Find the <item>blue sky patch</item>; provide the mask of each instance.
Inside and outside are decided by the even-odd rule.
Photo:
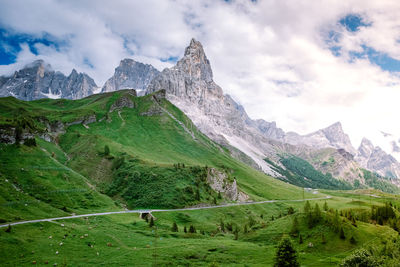
[[[163,62],[176,63],[178,61],[179,57],[175,56],[171,56],[167,58],[161,58],[160,60]]]
[[[339,20],[339,22],[342,26],[346,27],[347,30],[351,32],[355,32],[359,30],[360,27],[367,27],[371,25],[369,22],[369,24],[364,22],[363,18],[360,15],[356,14],[350,14],[346,16]]]
[[[54,37],[46,33],[42,34],[40,38],[30,35],[26,34],[20,34],[14,33],[3,28],[0,28],[0,65],[6,65],[14,63],[16,59],[17,54],[21,51],[20,45],[26,43],[30,49],[33,54],[38,55],[38,52],[34,44],[42,44],[46,46],[51,46],[58,50],[59,50],[61,43],[57,41]]]
[[[364,45],[362,46],[363,50],[362,52],[350,52],[351,61],[352,61],[357,58],[368,58],[368,60],[372,63],[377,65],[383,70],[393,72],[400,72],[400,61],[395,59],[391,57],[387,54],[382,52],[376,51],[374,48]]]

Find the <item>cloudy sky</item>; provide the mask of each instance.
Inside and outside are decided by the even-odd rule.
[[[37,58],[45,59],[57,70],[69,74],[72,68],[88,73],[101,86],[112,74],[121,59],[127,57],[152,64],[159,69],[172,66],[183,54],[184,49],[192,37],[202,42],[213,69],[214,79],[224,90],[245,107],[251,117],[274,121],[286,131],[294,131],[305,134],[341,121],[345,132],[349,133],[354,146],[358,146],[364,135],[378,144],[385,146],[381,131],[400,137],[400,76],[400,1],[371,1],[367,0],[331,1],[249,0],[227,1],[218,0],[188,1],[180,0],[112,1],[0,0],[0,74],[6,75]]]

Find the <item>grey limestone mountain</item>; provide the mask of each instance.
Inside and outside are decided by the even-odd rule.
[[[363,138],[363,139],[359,147],[357,152],[356,159],[360,164],[364,168],[374,171],[380,175],[390,178],[400,178],[400,165],[393,156],[384,152],[379,146],[374,146],[370,140]]]
[[[192,39],[189,46],[185,50],[183,58],[179,60],[175,66],[165,69],[157,76],[153,79],[147,88],[147,93],[152,93],[164,88],[167,94],[167,98],[189,116],[196,126],[204,133],[216,141],[222,144],[231,146],[236,148],[243,152],[265,171],[270,171],[270,169],[263,159],[263,152],[258,148],[249,143],[246,139],[252,140],[254,135],[260,136],[255,128],[249,126],[252,122],[244,110],[242,106],[238,105],[229,95],[224,95],[222,89],[213,81],[213,75],[210,63],[205,54],[203,47],[200,42]]]
[[[107,80],[102,89],[102,92],[110,92],[122,89],[134,89],[138,92],[139,96],[141,92],[144,91],[152,79],[159,74],[159,71],[149,64],[145,64],[137,62],[132,59],[123,59],[115,70],[114,74],[111,78]]]
[[[9,77],[0,77],[0,97],[11,96],[24,100],[32,100],[44,98],[58,98],[77,99],[85,97],[94,93],[98,88],[93,79],[84,73],[78,73],[74,68],[69,76],[65,76],[63,73],[53,70],[49,64],[47,64],[42,60],[37,60],[26,66]]]
[[[301,135],[292,132],[286,133],[281,129],[277,127],[275,122],[267,122],[263,120],[250,120],[243,107],[235,102],[229,95],[224,95],[221,88],[214,81],[210,63],[205,54],[201,43],[192,39],[184,54],[183,58],[179,60],[175,66],[165,69],[151,81],[147,88],[147,94],[155,92],[161,89],[165,89],[169,100],[186,113],[200,130],[214,140],[219,143],[243,152],[247,157],[247,163],[249,158],[265,172],[274,176],[280,176],[263,159],[267,157],[279,164],[279,155],[287,153],[294,154],[312,162],[313,166],[324,172],[330,172],[336,176],[351,181],[358,179],[360,174],[359,165],[354,159],[357,153],[356,149],[353,147],[347,134],[345,134],[339,122],[330,126],[307,135]],[[375,172],[376,165],[370,165],[371,170]],[[236,153],[237,158],[242,158]],[[235,150],[231,149],[233,155]]]
[[[350,139],[348,135],[343,132],[342,126],[340,122],[337,122],[326,128],[317,131],[306,135],[300,135],[296,133],[291,132],[285,135],[281,140],[294,145],[303,144],[319,149],[329,147],[340,149],[344,149],[348,152],[354,156],[356,154],[356,150],[352,145]]]

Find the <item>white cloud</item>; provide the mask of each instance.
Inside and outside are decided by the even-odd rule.
[[[382,130],[400,136],[400,126],[396,123],[400,107],[397,102],[400,97],[400,80],[397,74],[384,71],[364,58],[349,62],[349,51],[362,51],[362,44],[400,60],[398,45],[400,34],[399,3],[395,1],[354,0],[350,1],[277,1],[269,0],[253,2],[246,0],[239,0],[230,2],[206,0],[202,1],[169,0],[161,1],[53,1],[49,0],[33,1],[0,1],[0,25],[19,33],[25,33],[41,37],[45,32],[66,43],[59,48],[37,45],[39,56],[32,54],[24,44],[15,64],[7,66],[0,66],[0,73],[9,73],[35,58],[43,58],[58,69],[68,74],[72,68],[88,73],[101,86],[112,73],[122,58],[129,57],[151,64],[160,69],[172,65],[160,60],[181,55],[192,36],[202,42],[212,65],[216,82],[244,106],[252,118],[263,118],[270,121],[274,119],[283,130],[307,133],[339,121],[343,122],[344,130],[349,133],[356,147],[364,135],[379,143],[376,133]],[[360,28],[358,32],[349,32],[337,22],[349,13],[359,14],[372,26]],[[332,29],[341,36],[336,44],[342,47],[341,57],[335,57],[328,48],[326,38]],[[86,64],[87,60],[93,67]]]

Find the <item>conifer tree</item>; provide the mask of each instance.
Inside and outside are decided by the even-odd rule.
[[[109,145],[105,145],[104,150],[104,155],[107,156],[110,154],[110,150],[108,146]]]
[[[284,237],[279,244],[276,252],[275,261],[274,267],[296,267],[300,266],[300,265],[297,259],[297,254],[295,249],[294,248],[292,243],[288,237]]]
[[[298,220],[297,217],[294,217],[294,218],[291,230],[290,229],[290,234],[294,236],[298,236],[297,235],[299,232]]]
[[[304,207],[304,212],[307,213],[311,212],[311,206],[308,200],[307,200]]]
[[[190,225],[189,229],[189,233],[196,233],[196,230],[194,226],[192,225]]]
[[[323,207],[324,211],[328,211],[328,206],[326,200]]]
[[[243,231],[245,234],[248,233],[247,223],[246,225],[245,223]]]
[[[225,232],[225,225],[222,219],[220,223],[221,232]]]
[[[149,227],[153,227],[154,225],[154,220],[152,216],[150,219]]]
[[[178,227],[176,223],[177,222],[174,222],[171,230],[173,232],[178,232],[179,230],[178,231]]]
[[[238,240],[239,229],[236,227],[234,231],[234,240]]]
[[[339,232],[340,238],[344,240],[345,238],[345,236],[343,228],[341,226],[340,230],[340,234]]]

